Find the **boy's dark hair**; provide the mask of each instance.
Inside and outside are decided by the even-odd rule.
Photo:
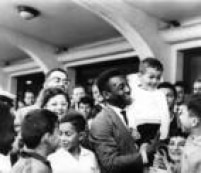
[[[163,65],[158,59],[149,57],[141,61],[139,68],[139,72],[142,73],[144,73],[145,72],[147,68],[153,68],[157,70],[158,71],[159,71],[163,72],[164,68],[163,70]]]
[[[41,140],[41,139],[45,133],[49,133],[51,134],[53,133],[55,128],[58,121],[56,114],[48,110],[42,109],[37,109],[30,111],[25,117],[22,123],[21,131],[22,139],[24,143],[28,148],[33,149],[34,149],[40,144]]]
[[[173,85],[176,87],[180,87],[184,89],[185,92],[186,90],[186,85],[184,81],[175,81],[177,82]]]
[[[60,88],[48,88],[44,90],[41,97],[41,108],[45,108],[44,107],[51,98],[57,95],[64,95],[68,103],[68,109],[70,106],[70,100],[68,94]]]
[[[163,88],[167,88],[172,90],[176,99],[177,95],[177,93],[175,88],[174,85],[169,82],[163,82],[158,85],[158,89]]]
[[[170,138],[174,137],[178,137],[179,136],[185,138],[187,138],[188,134],[184,132],[179,128],[175,128],[177,129],[170,129],[169,133],[169,137],[168,142],[170,139]]]
[[[78,133],[81,132],[85,131],[86,123],[86,122],[82,114],[77,111],[73,110],[71,110],[60,120],[60,124],[68,122],[72,124],[75,128],[75,129]]]
[[[192,111],[195,115],[197,117],[201,119],[201,94],[196,94],[192,95],[188,98],[187,103],[187,105],[186,103],[188,109]]]
[[[45,79],[49,78],[49,76],[53,73],[57,71],[60,72],[64,73],[68,78],[68,75],[66,71],[64,69],[60,68],[54,68],[52,69],[46,73],[45,78]]]
[[[91,108],[94,106],[93,99],[89,96],[84,96],[86,97],[82,97],[79,102],[78,105],[79,107],[81,103],[89,105]]]
[[[103,93],[103,91],[108,91],[110,90],[108,84],[109,79],[113,77],[120,76],[124,76],[119,69],[115,68],[114,68],[107,70],[101,73],[97,79],[97,85],[100,91],[100,93]]]

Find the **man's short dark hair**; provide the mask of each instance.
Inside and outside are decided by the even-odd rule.
[[[58,71],[59,72],[63,73],[68,77],[67,73],[64,69],[60,68],[54,68],[50,70],[46,73],[45,78],[45,79],[49,78],[49,76],[53,73]]]
[[[40,144],[41,140],[41,139],[45,133],[49,133],[51,134],[53,133],[55,128],[58,121],[56,114],[48,110],[42,109],[37,109],[30,111],[25,117],[22,123],[21,131],[22,139],[24,143],[28,148],[33,149],[34,149]]]
[[[93,99],[89,96],[85,96],[81,98],[78,104],[79,106],[81,103],[89,105],[91,107],[93,107],[94,103],[93,104]]]
[[[86,121],[83,116],[80,112],[73,110],[71,110],[61,119],[60,124],[68,122],[72,124],[75,128],[75,129],[78,133],[81,132],[85,131],[86,123]]]
[[[140,65],[139,70],[140,73],[144,73],[145,72],[147,68],[153,68],[157,70],[158,71],[164,72],[163,71],[163,65],[158,59],[149,57],[141,61]]]
[[[116,68],[112,68],[112,69],[107,70],[101,73],[97,79],[97,85],[101,93],[104,91],[108,91],[110,90],[108,84],[109,79],[113,77],[120,76],[124,76],[122,72]]]
[[[163,88],[167,88],[173,91],[173,93],[176,99],[177,95],[177,93],[175,88],[174,85],[169,82],[163,82],[158,85],[158,89]]]
[[[187,101],[187,108],[193,112],[195,116],[201,119],[201,94],[194,94],[190,96]]]

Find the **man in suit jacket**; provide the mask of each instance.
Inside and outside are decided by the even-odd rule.
[[[107,106],[99,113],[93,122],[90,132],[90,141],[92,142],[94,149],[99,161],[102,172],[107,173],[136,173],[142,173],[144,165],[148,163],[149,159],[154,154],[156,147],[157,142],[156,141],[152,144],[148,145],[141,150],[137,146],[135,140],[132,136],[128,124],[126,117],[123,116],[122,110],[125,110],[126,106],[131,103],[130,88],[124,75],[117,69],[111,69],[104,72],[99,76],[97,83],[100,91],[107,102]]]

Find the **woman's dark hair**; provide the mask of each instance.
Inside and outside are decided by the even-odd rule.
[[[68,94],[60,88],[48,88],[44,90],[41,97],[41,108],[44,108],[48,101],[53,97],[57,95],[64,95],[66,99],[66,100],[68,103],[68,109],[70,106],[70,100]]]

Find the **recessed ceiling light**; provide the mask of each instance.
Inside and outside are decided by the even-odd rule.
[[[18,7],[17,5],[17,9],[19,13],[19,14],[22,18],[26,20],[30,20],[34,18],[39,16],[40,14],[40,12],[36,9],[32,7],[28,6],[20,5]]]

